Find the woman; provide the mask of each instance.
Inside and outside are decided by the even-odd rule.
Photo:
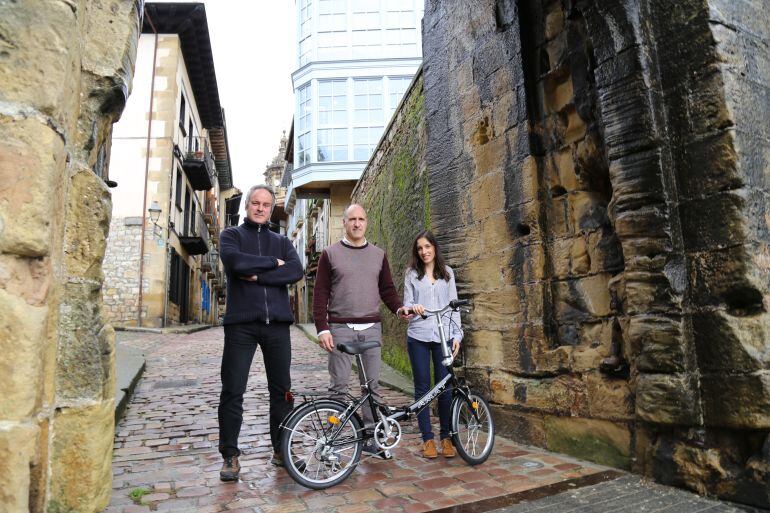
[[[434,310],[441,309],[458,296],[452,269],[445,265],[434,236],[430,231],[422,231],[413,242],[411,263],[405,275],[404,298],[404,308],[410,308],[415,315],[410,320],[407,333],[407,346],[413,373],[414,382],[415,400],[419,398],[429,391],[431,383],[430,376],[430,362],[433,361],[435,383],[437,383],[447,375],[448,371],[441,363],[443,357],[440,345],[440,335],[434,317],[423,319],[419,316],[427,309]],[[443,455],[447,458],[455,457],[456,453],[450,438],[450,419],[451,395],[448,390],[439,395],[438,405],[439,409],[441,448]],[[423,438],[422,453],[425,458],[436,458],[438,454],[431,425],[429,409],[425,408],[418,416],[418,424]],[[451,340],[453,354],[457,354],[463,334],[460,325],[459,313],[451,312],[451,321],[446,316],[442,319],[447,341]]]

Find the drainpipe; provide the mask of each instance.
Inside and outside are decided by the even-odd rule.
[[[142,327],[143,285],[144,257],[147,205],[147,196],[151,140],[153,113],[154,87],[155,82],[158,38],[158,33],[146,9],[145,8],[144,14],[154,33],[154,43],[152,73],[149,108],[145,171],[142,216],[143,221],[141,230],[140,249],[139,278],[139,290],[137,316],[137,326]]]
[[[164,284],[165,289],[164,294],[163,316],[162,327],[166,327],[168,323],[168,309],[169,297],[168,288],[170,277],[171,255],[169,242],[172,210],[174,206],[174,196],[169,192],[169,196],[165,234],[166,234],[164,252],[165,275]],[[171,153],[171,159],[173,166],[171,175],[172,185],[174,173],[178,172],[173,147]],[[172,191],[170,186],[169,191]]]

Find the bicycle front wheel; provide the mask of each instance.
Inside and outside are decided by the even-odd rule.
[[[461,395],[456,396],[452,404],[451,415],[452,440],[460,456],[471,465],[477,465],[486,461],[493,449],[495,432],[494,423],[488,403],[481,396],[471,393],[467,399]]]
[[[361,422],[355,414],[342,421],[340,416],[346,409],[346,404],[333,400],[322,400],[306,404],[289,417],[284,427],[281,450],[284,464],[287,471],[294,480],[305,487],[318,490],[331,487],[345,480],[354,469],[360,459],[362,447],[362,441],[358,435],[363,432]]]

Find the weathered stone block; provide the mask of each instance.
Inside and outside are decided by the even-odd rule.
[[[492,394],[491,400],[496,403],[516,405],[523,409],[545,413],[571,415],[576,416],[587,413],[586,406],[587,406],[585,384],[580,380],[566,376],[561,376],[556,378],[532,379],[521,378],[502,372],[493,370],[490,376],[491,390]]]
[[[75,173],[71,180],[70,204],[68,206],[68,221],[65,234],[66,245],[65,254],[66,270],[69,275],[88,279],[102,281],[101,265],[105,252],[111,209],[111,197],[105,182],[87,169]]]
[[[764,197],[748,191],[743,190],[722,193],[708,198],[695,200],[681,204],[680,208],[683,237],[687,251],[698,251],[718,249],[743,243],[751,236],[768,232],[768,228],[764,221]]]
[[[79,74],[79,31],[72,28],[77,26],[76,11],[64,2],[52,4],[43,0],[32,0],[22,3],[11,2],[0,5],[0,31],[4,36],[3,72],[0,76],[0,100],[30,106],[40,112],[53,117],[59,126],[70,126],[77,117]]]
[[[594,232],[588,234],[587,239],[587,257],[580,267],[581,270],[586,263],[590,266],[585,272],[597,273],[606,272],[614,273],[623,270],[624,266],[624,257],[622,248],[619,240],[616,234],[611,232],[607,233],[603,230]]]
[[[495,405],[492,411],[497,434],[508,437],[521,443],[532,444],[542,447],[546,447],[546,434],[543,416],[537,413],[531,413],[524,411],[516,407],[505,405]]]
[[[567,196],[569,200],[571,224],[575,232],[580,231],[585,232],[595,230],[610,224],[607,212],[607,201],[600,193],[581,191],[576,191]]]
[[[62,408],[55,416],[53,426],[54,433],[53,441],[49,508],[59,507],[58,511],[87,512],[98,511],[107,506],[111,494],[112,472],[111,467],[112,445],[114,434],[114,399],[109,399],[92,405],[75,408]]]
[[[35,485],[31,482],[30,467],[37,462],[39,456],[37,445],[39,428],[32,424],[18,424],[6,422],[0,428],[0,481],[2,485],[0,489],[0,511],[9,512],[22,512],[31,511],[30,504],[30,488]],[[5,402],[6,395],[2,394]]]
[[[42,392],[43,365],[42,353],[45,342],[44,337],[47,322],[48,306],[32,306],[20,298],[9,294],[6,290],[0,289],[0,331],[5,334],[0,339],[0,353],[4,355],[0,362],[0,395],[3,399],[0,403],[0,419],[11,420],[20,420],[32,415]]]
[[[542,306],[544,285],[540,283],[525,284],[515,287],[508,286],[502,289],[481,294],[474,298],[474,307],[471,314],[464,320],[471,325],[479,328],[500,329],[508,328],[521,322],[538,320],[542,320],[543,310]]]
[[[634,394],[627,380],[609,378],[597,372],[592,372],[585,375],[585,380],[588,417],[609,420],[615,420],[632,421],[634,417]]]
[[[103,398],[105,383],[108,379],[110,370],[104,367],[104,357],[111,352],[112,348],[103,346],[108,340],[99,336],[102,326],[99,314],[100,288],[99,283],[69,283],[65,286],[60,314],[59,349],[57,371],[57,399],[62,400],[80,400],[86,398],[99,401]]]
[[[554,303],[556,310],[556,315],[560,322],[580,321],[592,317],[602,317],[611,314],[610,297],[608,283],[610,276],[606,274],[601,274],[578,279],[570,280],[563,282],[557,282],[553,285],[554,295]]]
[[[683,336],[681,319],[656,315],[640,315],[629,318],[628,339],[634,354],[638,354],[636,361],[637,368],[642,372],[655,373],[677,373],[685,370],[685,348],[686,342]]]
[[[770,283],[768,279],[770,270],[762,260],[767,253],[767,246],[756,244],[733,246],[722,250],[698,253],[691,256],[689,279],[694,301],[701,305],[725,306],[734,315],[751,315],[765,310],[762,297],[770,293]]]
[[[704,406],[704,416],[708,425],[751,430],[761,429],[765,430],[770,429],[770,371],[762,370],[749,374],[734,374],[726,376],[722,374],[710,374],[701,377],[701,383]]]
[[[653,313],[666,313],[677,310],[681,298],[675,294],[667,277],[662,273],[631,272],[627,270],[624,276],[625,286],[624,294],[625,302],[625,311],[629,314],[633,315]]]
[[[636,414],[638,419],[643,421],[657,424],[680,425],[696,425],[701,415],[698,408],[698,398],[696,386],[692,377],[685,374],[640,374],[637,381],[636,398]]]
[[[732,374],[738,372],[750,372],[766,368],[770,365],[770,334],[767,329],[770,324],[770,314],[764,314],[748,317],[737,317],[721,311],[708,311],[692,315],[693,333],[699,366],[703,371],[712,373],[721,372]]]
[[[47,256],[50,252],[51,233],[50,229],[52,212],[42,206],[52,203],[56,176],[62,173],[65,164],[66,156],[62,139],[53,129],[35,118],[11,118],[0,116],[0,137],[4,141],[0,154],[0,217],[0,248],[3,252],[22,256],[37,257]],[[25,222],[15,222],[21,219]]]
[[[471,196],[472,211],[475,219],[483,219],[497,213],[502,212],[505,206],[504,172],[493,172],[485,175],[476,180],[470,190]]]
[[[601,420],[577,418],[546,416],[545,421],[545,430],[548,450],[569,454],[576,457],[619,468],[628,468],[630,464],[631,435],[628,426],[622,423],[617,423]]]
[[[536,282],[545,278],[546,274],[546,259],[544,249],[542,245],[537,243],[526,243],[516,242],[512,248],[507,248],[502,254],[503,278],[505,283],[520,285],[528,284]]]
[[[737,167],[738,157],[736,150],[736,136],[735,131],[731,129],[692,142],[684,147],[687,154],[687,169],[679,171],[678,180],[681,197],[685,199],[693,198],[718,191],[737,189],[745,185]]]

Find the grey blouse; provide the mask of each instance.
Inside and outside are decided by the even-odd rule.
[[[405,274],[404,293],[404,306],[409,307],[415,304],[420,304],[430,310],[437,310],[443,308],[452,300],[458,298],[455,281],[454,274],[451,268],[447,266],[446,269],[450,277],[449,281],[439,279],[432,283],[427,275],[420,279],[414,269],[409,268]],[[431,315],[426,320],[418,316],[413,317],[409,322],[407,336],[425,342],[440,342],[440,337],[435,317]],[[444,333],[448,335],[447,340],[461,340],[463,336],[459,312],[451,312],[451,323],[450,320],[450,312],[446,312],[442,317]]]

